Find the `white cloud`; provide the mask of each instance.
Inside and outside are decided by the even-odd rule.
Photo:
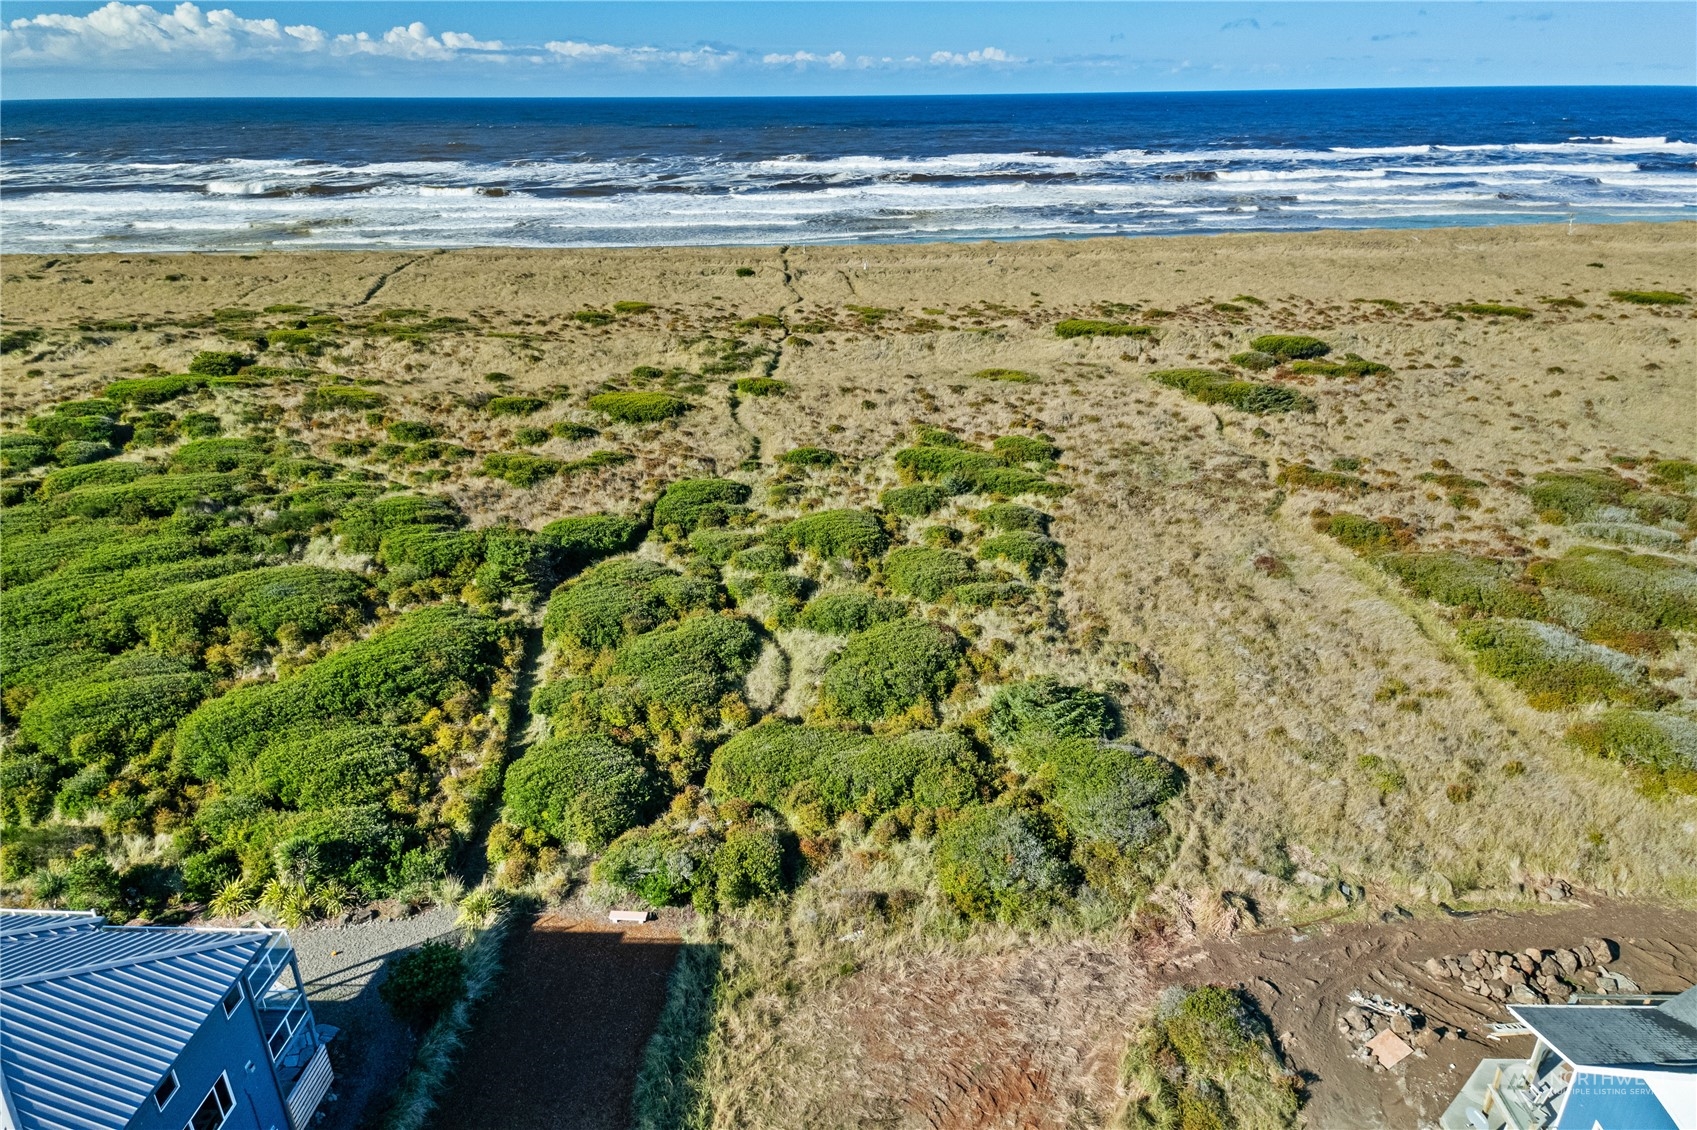
[[[931,65],[948,66],[967,66],[997,64],[1011,64],[1024,63],[1024,59],[1014,56],[999,48],[993,46],[964,53],[940,51],[933,52],[929,59]]]
[[[543,49],[557,60],[568,62],[593,62],[612,63],[630,66],[668,65],[714,69],[739,59],[738,53],[705,46],[690,50],[670,50],[650,46],[628,47],[567,40],[546,42]]]
[[[762,56],[761,62],[768,65],[781,66],[794,66],[798,69],[803,69],[811,64],[823,65],[833,69],[840,69],[848,65],[847,56],[841,51],[835,51],[825,56],[802,50],[787,54],[769,53]],[[862,66],[868,65],[868,60],[862,55]]]
[[[114,0],[85,16],[50,14],[14,19],[0,31],[0,55],[10,64],[86,64],[123,58],[162,64],[185,55],[222,61],[274,57],[370,55],[412,60],[439,60],[471,56],[501,57],[505,47],[498,41],[481,41],[466,33],[447,32],[435,37],[421,21],[393,28],[378,37],[367,33],[332,35],[312,25],[283,26],[275,19],[245,19],[226,9],[204,10],[189,1],[163,12],[147,4],[129,4]]]
[[[432,63],[459,60],[630,69],[671,68],[709,72],[736,65],[838,70],[925,66],[971,67],[1018,64],[1027,61],[993,46],[967,52],[935,51],[928,59],[913,55],[900,58],[802,50],[755,53],[708,45],[679,49],[647,45],[629,46],[565,39],[518,45],[457,31],[434,32],[417,20],[382,32],[331,33],[310,24],[284,25],[279,20],[244,18],[227,9],[205,9],[187,0],[169,8],[114,0],[86,15],[48,14],[17,18],[0,27],[0,59],[9,66],[74,68],[109,66],[143,68],[191,65],[196,62],[292,61],[309,64],[345,59],[383,59],[406,63]]]

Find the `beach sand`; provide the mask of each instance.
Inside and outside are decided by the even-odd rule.
[[[1520,485],[1537,472],[1697,455],[1697,308],[1614,302],[1610,290],[1691,290],[1697,279],[1697,224],[1377,231],[1060,242],[735,249],[528,250],[4,257],[5,329],[41,328],[40,342],[4,356],[3,407],[8,426],[50,399],[97,394],[108,380],[146,370],[180,372],[198,349],[232,348],[210,313],[292,303],[367,324],[382,310],[417,309],[448,319],[416,342],[348,332],[315,365],[377,384],[393,417],[430,417],[478,452],[503,448],[517,423],[596,422],[583,400],[640,365],[697,372],[731,350],[765,349],[747,371],[679,379],[696,409],[677,422],[536,448],[566,460],[612,444],[637,455],[634,463],[520,489],[461,470],[441,484],[481,524],[508,517],[532,526],[591,508],[635,509],[664,482],[815,444],[840,453],[848,467],[811,488],[823,506],[868,505],[897,478],[887,455],[921,423],[953,427],[970,439],[1035,428],[1055,438],[1072,493],[1052,507],[1066,554],[1063,643],[1010,633],[1010,667],[1113,688],[1126,708],[1129,736],[1188,768],[1192,797],[1169,882],[1198,899],[1184,927],[1206,935],[1228,890],[1276,914],[1282,890],[1342,874],[1363,878],[1375,904],[1526,900],[1550,878],[1651,902],[1697,900],[1690,802],[1649,799],[1614,765],[1584,758],[1562,741],[1574,713],[1533,711],[1508,685],[1478,676],[1440,615],[1311,527],[1312,510],[1346,508],[1412,522],[1422,548],[1510,556],[1557,555],[1574,542],[1567,530],[1539,523]],[[803,1126],[810,1111],[875,1116],[854,1065],[866,1050],[834,988],[773,1003],[783,1028],[729,1036],[714,1070],[729,1095],[721,1122]],[[1288,377],[1317,410],[1261,418],[1200,404],[1146,378],[1155,369],[1219,364],[1262,332],[1310,333],[1396,371],[1362,378]],[[1065,1041],[1016,1048],[1047,1081],[1019,1125],[1061,1125],[1071,1095],[1090,1110],[1111,1107],[1114,1048],[1135,1000],[1112,999],[1084,1025],[1085,1055]],[[1302,463],[1363,476],[1373,489],[1356,499],[1280,485],[1281,468]],[[1155,338],[1058,338],[1055,322],[1075,316],[1156,326]],[[494,391],[547,393],[553,403],[528,421],[492,419],[476,402]],[[374,430],[349,417],[290,428],[315,450]],[[1655,660],[1661,682],[1693,698],[1694,657],[1688,645]],[[726,382],[769,371],[789,392],[731,402]],[[867,957],[863,977],[922,978],[911,956]],[[1474,479],[1469,506],[1421,476],[1437,469]],[[599,326],[570,316],[618,302],[653,304]],[[1454,313],[1468,302],[1526,307],[1526,318]],[[1387,792],[1361,767],[1389,762],[1404,784]],[[973,376],[991,367],[1031,373],[1026,384]],[[1010,1006],[1042,1016],[1046,997],[1033,989]],[[134,333],[97,325],[116,318],[141,324]]]

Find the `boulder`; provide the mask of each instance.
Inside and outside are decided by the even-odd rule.
[[[1594,938],[1586,940],[1586,946],[1590,951],[1596,964],[1604,965],[1614,960],[1618,955],[1618,948],[1610,940],[1599,938]]]
[[[1491,982],[1486,987],[1487,991],[1486,993],[1492,1000],[1500,1002],[1508,999],[1509,993],[1507,987],[1499,982]]]
[[[1581,964],[1579,957],[1570,949],[1557,949],[1553,956],[1563,976],[1570,976],[1577,972]]]
[[[1513,964],[1522,974],[1533,974],[1537,969],[1537,959],[1526,953],[1514,955]]]
[[[1424,967],[1428,975],[1435,979],[1446,979],[1450,977],[1450,970],[1441,959],[1434,957],[1426,960]]]
[[[1524,984],[1513,986],[1508,998],[1512,1003],[1529,1005],[1546,1003],[1544,997],[1534,989]]]
[[[1342,1020],[1352,1029],[1358,1030],[1366,1026],[1368,1022],[1366,1014],[1360,1007],[1352,1006],[1343,1011],[1341,1015]]]
[[[1494,954],[1488,955],[1483,949],[1476,949],[1469,952],[1468,959],[1474,969],[1482,970],[1494,961]]]
[[[1405,1036],[1411,1034],[1414,1028],[1412,1021],[1407,1016],[1400,1014],[1395,1014],[1390,1017],[1390,1030],[1399,1035]]]
[[[1527,983],[1527,975],[1517,967],[1511,966],[1503,970],[1502,981],[1512,988],[1522,986]]]

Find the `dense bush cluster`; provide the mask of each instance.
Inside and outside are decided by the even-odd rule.
[[[633,424],[657,423],[682,415],[691,409],[692,405],[687,401],[670,393],[655,391],[613,391],[599,394],[589,399],[587,406],[617,422]]]
[[[1215,370],[1192,368],[1154,371],[1149,376],[1159,383],[1178,390],[1205,404],[1221,404],[1254,414],[1270,414],[1294,411],[1307,411],[1313,409],[1313,402],[1301,394],[1279,385],[1237,379]]]
[[[503,599],[533,599],[553,586],[560,555],[548,540],[509,526],[471,532],[451,502],[420,495],[394,494],[287,441],[224,437],[215,413],[168,414],[146,407],[172,388],[218,387],[220,364],[160,386],[119,383],[110,399],[57,406],[29,436],[98,435],[116,443],[182,439],[162,461],[105,459],[10,483],[0,516],[0,702],[10,734],[0,784],[8,827],[3,877],[42,902],[95,905],[112,913],[162,913],[173,900],[211,901],[229,914],[258,903],[287,920],[431,880],[495,783],[487,769],[500,752],[483,706],[516,655],[510,628],[462,603],[434,604],[446,592],[486,608]],[[132,834],[165,834],[169,846],[150,861],[112,872],[101,846]],[[332,539],[373,562],[367,573],[299,561],[312,538]],[[53,827],[79,828],[78,839],[46,835]]]
[[[951,433],[929,428],[920,434],[916,445],[897,452],[894,463],[909,482],[933,483],[950,494],[975,494],[1010,496],[1029,494],[1057,496],[1065,493],[1065,488],[1045,477],[1057,452],[1049,442],[1031,437],[998,437],[989,451],[966,443]]]
[[[1135,1096],[1126,1111],[1126,1125],[1133,1130],[1182,1130],[1235,1127],[1277,1130],[1295,1126],[1301,1101],[1300,1079],[1283,1065],[1271,1035],[1248,997],[1235,989],[1207,986],[1190,990],[1174,987],[1162,996],[1159,1009],[1127,1049],[1122,1071]]]

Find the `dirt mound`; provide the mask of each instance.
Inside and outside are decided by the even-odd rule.
[[[1434,1122],[1481,1059],[1529,1054],[1530,1037],[1488,1040],[1491,1023],[1512,1020],[1502,1005],[1469,992],[1457,979],[1432,976],[1426,960],[1480,949],[1518,951],[1531,947],[1577,947],[1602,937],[1618,945],[1618,957],[1608,965],[1648,992],[1679,991],[1697,982],[1697,913],[1591,900],[1591,905],[1546,913],[1483,913],[1469,916],[1272,932],[1208,944],[1163,966],[1158,975],[1168,982],[1239,984],[1252,993],[1269,1019],[1292,1066],[1304,1075],[1309,1091],[1304,1123],[1315,1128],[1349,1127],[1358,1130],[1426,1125]],[[1377,1070],[1355,1058],[1355,1047],[1339,1035],[1337,1024],[1352,990],[1380,995],[1420,1010],[1429,1025],[1465,1035],[1436,1042],[1425,1055],[1408,1058],[1393,1071]]]

